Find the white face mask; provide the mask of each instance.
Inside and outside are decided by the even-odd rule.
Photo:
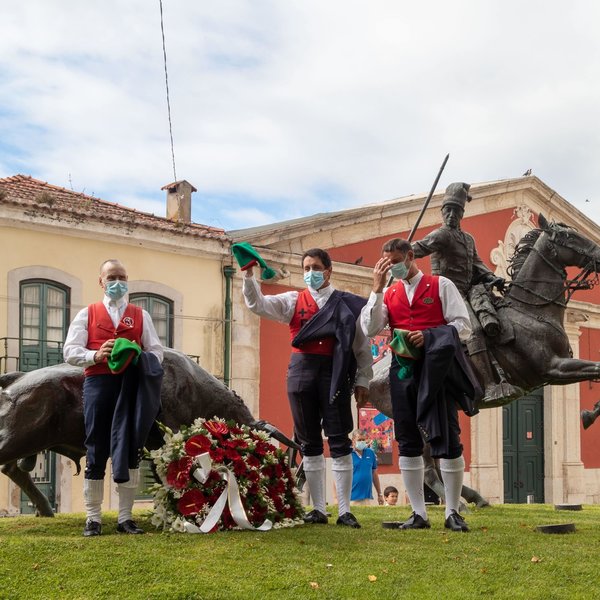
[[[127,294],[128,290],[128,286],[127,281],[119,280],[115,280],[106,282],[105,287],[105,295],[109,297],[112,300],[118,300]]]
[[[311,269],[304,274],[304,280],[307,285],[316,290],[320,289],[324,282],[324,273],[321,271],[315,271]]]
[[[409,272],[409,268],[406,264],[406,260],[403,262],[392,265],[390,271],[394,278],[400,280],[405,279]]]
[[[356,449],[360,451],[364,451],[368,446],[368,444],[367,442],[363,440],[358,440],[355,445]]]

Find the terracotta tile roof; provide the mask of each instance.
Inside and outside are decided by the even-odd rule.
[[[107,201],[43,182],[26,175],[17,175],[0,179],[0,203],[19,206],[26,210],[53,216],[64,215],[78,221],[89,220],[110,222],[116,225],[121,224],[128,227],[135,226],[175,233],[188,236],[227,240],[228,238],[223,229],[192,223],[183,224]]]

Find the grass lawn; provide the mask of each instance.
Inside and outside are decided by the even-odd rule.
[[[597,558],[600,550],[600,506],[585,506],[581,512],[557,511],[550,505],[497,505],[467,514],[470,534],[446,532],[442,506],[430,509],[431,530],[415,531],[384,530],[380,525],[383,520],[401,520],[409,515],[408,507],[353,507],[353,511],[363,526],[359,531],[335,526],[335,514],[329,525],[302,526],[264,533],[241,531],[205,535],[169,534],[152,531],[146,511],[136,514],[137,522],[150,532],[143,536],[117,535],[115,513],[104,516],[104,532],[100,538],[82,538],[83,515],[60,515],[53,519],[26,517],[0,519],[0,598],[37,598],[242,599],[384,599],[473,598],[486,597],[515,599],[600,598]],[[578,531],[572,534],[552,535],[535,532],[535,525],[574,522]]]

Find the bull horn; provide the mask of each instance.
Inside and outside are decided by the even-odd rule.
[[[285,444],[286,446],[300,450],[300,446],[295,442],[286,436],[273,425],[267,421],[261,420],[257,420],[250,425],[255,428],[266,432],[272,437],[281,443]]]

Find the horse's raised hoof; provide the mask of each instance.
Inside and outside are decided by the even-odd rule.
[[[588,429],[595,421],[598,415],[595,411],[583,410],[581,412],[581,416],[582,424],[584,429]]]
[[[485,388],[485,394],[481,402],[482,405],[486,407],[495,407],[505,405],[523,396],[525,392],[519,387],[506,382],[490,385]]]

